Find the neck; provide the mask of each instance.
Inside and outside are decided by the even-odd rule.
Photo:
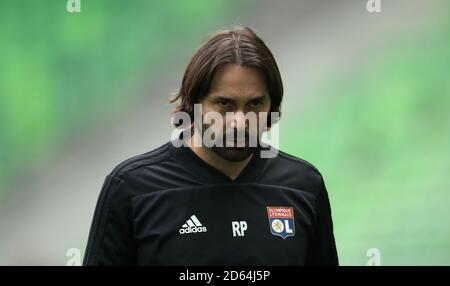
[[[242,171],[251,159],[253,155],[251,155],[243,161],[235,162],[224,159],[208,148],[203,146],[202,142],[202,138],[199,137],[195,131],[194,134],[187,142],[188,147],[199,157],[208,164],[216,169],[220,171],[233,180],[237,178]],[[202,147],[196,147],[200,145]]]

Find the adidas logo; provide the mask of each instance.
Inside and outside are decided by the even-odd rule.
[[[207,231],[207,228],[202,225],[195,215],[193,215],[185,222],[187,223],[183,224],[179,231],[180,234],[196,233],[205,232]]]

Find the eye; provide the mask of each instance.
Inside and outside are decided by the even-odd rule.
[[[251,108],[258,108],[262,106],[263,104],[264,103],[260,100],[253,100],[255,101],[251,101],[249,105],[250,105]]]
[[[231,107],[231,103],[229,101],[225,100],[217,100],[216,103],[219,107],[223,108],[227,108]]]

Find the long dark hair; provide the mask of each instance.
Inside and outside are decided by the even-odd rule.
[[[270,112],[278,112],[280,115],[280,109],[283,93],[283,86],[281,76],[276,62],[271,52],[265,44],[249,27],[237,26],[231,29],[219,31],[211,35],[201,46],[192,57],[185,71],[183,78],[181,87],[175,95],[170,100],[171,103],[177,103],[174,113],[182,111],[188,113],[193,121],[194,108],[194,104],[199,102],[208,92],[217,69],[221,66],[228,63],[235,64],[242,66],[258,68],[264,74],[271,102],[271,107]],[[269,113],[267,126],[271,127],[271,118]],[[178,127],[183,123],[174,121],[175,126]]]

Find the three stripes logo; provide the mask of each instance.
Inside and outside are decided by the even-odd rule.
[[[179,231],[180,235],[181,234],[198,233],[207,231],[207,228],[202,225],[195,215],[193,215],[185,222],[187,223],[183,224]]]

